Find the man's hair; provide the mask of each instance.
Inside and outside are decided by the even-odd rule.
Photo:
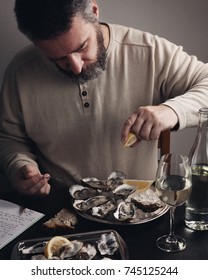
[[[80,15],[87,22],[95,22],[96,18],[92,11],[92,0],[16,0],[14,10],[19,30],[31,40],[34,41],[46,40],[54,38],[70,30],[72,26],[73,19],[76,15]]]

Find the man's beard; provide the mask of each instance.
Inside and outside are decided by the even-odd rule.
[[[96,61],[91,63],[88,65],[83,69],[82,70],[80,74],[75,74],[70,70],[63,69],[58,65],[56,64],[57,67],[59,71],[68,77],[71,78],[77,83],[83,84],[88,81],[96,78],[105,70],[106,58],[106,50],[104,44],[104,40],[102,32],[100,27],[98,25],[96,29],[97,37],[97,46],[98,44],[97,56]]]

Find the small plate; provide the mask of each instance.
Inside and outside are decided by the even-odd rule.
[[[126,244],[120,235],[114,230],[107,230],[103,231],[96,231],[81,233],[79,234],[63,235],[71,241],[74,240],[78,240],[83,242],[85,246],[86,245],[89,244],[95,246],[97,250],[97,254],[95,259],[104,259],[102,258],[117,260],[125,260],[129,259],[129,255],[128,250]],[[34,255],[43,254],[44,250],[44,247],[46,244],[52,237],[48,237],[50,238],[41,238],[24,240],[17,243],[14,247],[11,255],[11,259],[14,260],[30,260]],[[118,244],[118,248],[117,249],[113,255],[101,255],[98,250],[96,246],[97,246],[97,243],[103,235],[109,235],[107,234],[112,234]],[[31,252],[31,251],[27,249],[32,247],[30,246],[33,246],[33,252]]]

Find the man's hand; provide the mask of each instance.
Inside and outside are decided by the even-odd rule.
[[[17,172],[13,182],[14,187],[21,193],[28,195],[44,196],[49,194],[51,186],[48,183],[49,178],[50,180],[50,176],[51,175],[47,174],[42,175],[39,170],[38,167],[32,164],[27,164],[19,169]]]
[[[161,104],[157,106],[147,106],[138,108],[127,120],[124,125],[122,129],[121,136],[121,140],[124,144],[126,140],[130,131],[134,133],[138,139],[136,143],[132,145],[132,147],[136,146],[140,142],[143,140],[153,140],[159,138],[161,132],[168,129],[172,129],[178,122],[178,117],[174,111],[169,107]]]

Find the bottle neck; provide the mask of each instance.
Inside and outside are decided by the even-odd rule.
[[[199,110],[199,114],[198,129],[196,138],[194,143],[191,149],[189,156],[190,161],[191,165],[203,164],[208,165],[208,108],[203,108]]]
[[[205,111],[205,109],[203,112],[202,108],[199,112],[199,118],[198,129],[198,133],[203,133],[203,134],[205,133],[206,135],[208,128],[208,110]]]

